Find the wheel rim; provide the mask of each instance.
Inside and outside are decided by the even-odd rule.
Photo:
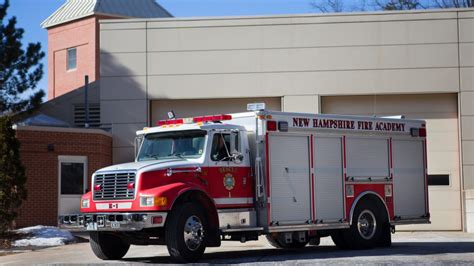
[[[184,228],[184,241],[186,245],[189,250],[194,251],[198,249],[201,245],[204,239],[204,231],[202,223],[199,217],[193,215],[189,217],[186,221]]]
[[[360,214],[358,218],[357,226],[359,233],[361,237],[367,240],[370,240],[375,234],[377,226],[376,221],[375,215],[369,210],[365,210],[360,213]]]

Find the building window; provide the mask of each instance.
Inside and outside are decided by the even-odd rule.
[[[435,174],[431,175],[428,175],[428,185],[431,186],[449,186],[450,184],[450,178],[448,174]]]
[[[97,128],[101,126],[100,121],[100,105],[98,104],[89,104],[89,122],[88,120],[89,127]],[[77,127],[84,127],[86,122],[85,119],[86,119],[85,110],[84,104],[79,104],[74,106],[74,125]]]
[[[68,162],[61,162],[60,164],[61,190],[61,194],[72,195],[82,195],[84,192],[84,185],[85,165],[84,163]]]
[[[71,48],[67,50],[67,70],[73,70],[77,68],[77,49],[75,48]]]

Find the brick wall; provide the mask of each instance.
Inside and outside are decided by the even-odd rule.
[[[20,141],[21,145],[20,150],[21,159],[26,169],[28,197],[20,209],[19,216],[16,221],[16,227],[22,227],[36,225],[57,225],[58,205],[58,156],[62,155],[81,156],[87,156],[88,162],[88,175],[89,179],[88,184],[91,184],[90,180],[92,173],[98,169],[112,164],[112,137],[106,134],[97,133],[97,130],[91,130],[91,133],[85,133],[86,129],[75,132],[71,129],[64,129],[70,132],[60,132],[57,128],[47,132],[45,128],[37,129],[30,127],[27,128],[17,128],[17,137]],[[54,151],[48,151],[48,144],[54,145]]]
[[[59,25],[48,29],[48,100],[52,99],[71,91],[79,88],[84,85],[84,76],[89,74],[89,81],[92,82],[99,79],[100,65],[99,25],[98,21],[102,19],[113,19],[118,17],[99,15],[95,15]],[[67,71],[67,49],[77,47],[77,69]]]

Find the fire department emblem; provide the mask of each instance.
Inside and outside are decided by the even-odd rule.
[[[234,188],[235,184],[235,179],[231,173],[227,173],[224,177],[223,182],[226,189],[230,191],[231,190]]]

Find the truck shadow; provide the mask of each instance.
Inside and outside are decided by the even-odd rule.
[[[223,264],[236,263],[279,262],[301,260],[309,260],[342,259],[362,257],[371,257],[380,256],[381,261],[390,260],[384,256],[414,256],[451,254],[470,253],[474,253],[474,242],[398,242],[393,244],[391,248],[381,248],[366,250],[340,250],[334,246],[323,246],[307,247],[303,249],[286,250],[270,248],[266,248],[237,251],[221,251],[213,252],[212,248],[208,249],[199,263]],[[145,257],[125,258],[124,261],[133,262],[167,264],[172,262],[168,256],[159,256],[155,257]]]

